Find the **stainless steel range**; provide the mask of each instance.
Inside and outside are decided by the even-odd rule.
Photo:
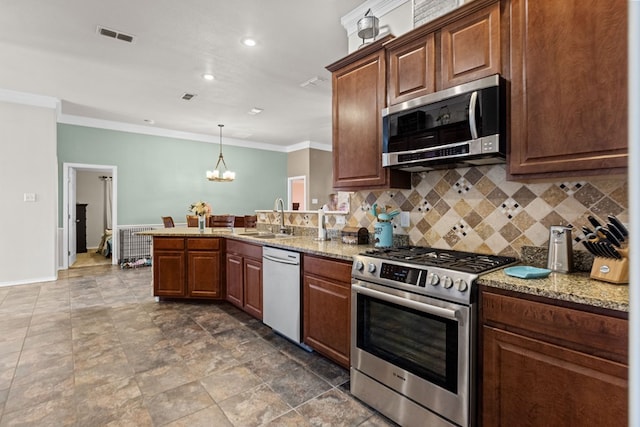
[[[480,275],[516,262],[516,258],[411,246],[389,249],[374,249],[354,257],[352,269],[352,290],[351,393],[403,426],[469,426],[473,424],[475,411],[474,381],[476,352],[476,280]]]

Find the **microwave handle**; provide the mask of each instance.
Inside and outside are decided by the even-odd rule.
[[[475,115],[478,93],[478,91],[474,91],[471,95],[469,102],[469,123],[471,135],[472,139],[474,140],[478,139],[478,134],[476,122],[476,113]]]

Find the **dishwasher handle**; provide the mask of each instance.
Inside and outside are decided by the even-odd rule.
[[[275,262],[277,263],[295,265],[299,265],[299,261],[285,258],[275,257],[265,254],[263,254],[263,259]]]

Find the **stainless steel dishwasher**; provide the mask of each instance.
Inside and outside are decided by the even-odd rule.
[[[271,247],[263,246],[263,322],[277,332],[310,352],[312,350],[302,342],[301,325],[301,312],[300,253]]]

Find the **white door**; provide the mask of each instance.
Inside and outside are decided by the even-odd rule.
[[[68,248],[68,267],[72,266],[76,260],[76,249],[77,239],[76,235],[77,231],[76,214],[76,169],[72,167],[69,167],[68,182]]]

